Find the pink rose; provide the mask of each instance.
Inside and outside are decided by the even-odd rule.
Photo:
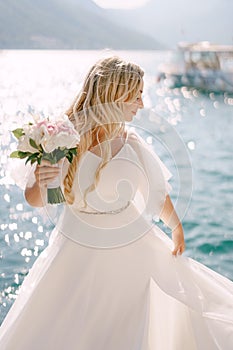
[[[57,125],[59,132],[63,132],[69,134],[70,134],[71,128],[71,126],[70,125],[66,125],[62,120],[60,123],[59,121]]]
[[[47,128],[49,135],[56,135],[59,131],[59,127],[55,124],[49,123],[47,126]]]
[[[47,123],[48,123],[46,119],[45,119],[41,121],[36,124],[36,128],[41,128],[39,127],[43,126],[47,127]]]

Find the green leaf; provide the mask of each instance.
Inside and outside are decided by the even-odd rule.
[[[62,158],[66,157],[70,163],[71,163],[73,159],[73,155],[76,155],[77,153],[77,147],[69,149],[63,148],[58,148],[53,151],[54,152],[48,153],[44,152],[42,155],[42,159],[45,160],[49,161],[51,164],[55,164],[59,162]]]
[[[39,165],[38,159],[36,158],[31,160],[31,165],[35,163],[37,161]]]
[[[30,155],[27,159],[25,163],[26,164],[30,161],[32,165],[35,161],[37,161],[37,160],[39,153],[38,152],[36,153],[30,154]],[[33,163],[32,162],[33,160]]]
[[[33,148],[38,149],[38,147],[34,140],[30,138],[29,141],[30,144]]]
[[[75,155],[77,155],[77,149],[76,147],[74,148],[69,149],[66,155],[66,157],[71,164],[72,162],[74,154]]]
[[[60,160],[65,157],[66,153],[66,152],[67,151],[63,150],[58,149],[56,153],[56,158],[58,163],[59,161]]]
[[[67,152],[66,150],[63,150],[59,148],[57,150],[56,148],[53,152],[49,153],[43,153],[42,159],[45,160],[49,161],[51,164],[55,164],[59,162],[61,159],[65,157]]]
[[[29,152],[18,151],[21,159],[24,158],[25,158],[32,155],[32,154],[33,153]]]
[[[17,151],[15,151],[11,153],[10,156],[12,158],[18,158],[22,159],[27,157],[31,155],[31,153],[29,152]]]
[[[67,154],[66,157],[68,159],[69,163],[72,163],[73,157],[73,155],[71,154]]]
[[[69,151],[74,155],[77,155],[77,147],[73,148],[72,147]]]
[[[42,156],[42,160],[46,160],[50,162],[51,164],[55,164],[56,162],[55,163],[53,153],[43,153]]]
[[[10,154],[10,158],[20,158],[19,153],[19,151],[15,151]]]
[[[17,139],[19,139],[24,135],[25,135],[23,128],[18,128],[12,131],[12,132]]]

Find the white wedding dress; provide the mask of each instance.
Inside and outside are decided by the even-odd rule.
[[[88,151],[81,160],[74,182],[76,201],[72,206],[65,206],[64,211],[51,235],[49,244],[39,257],[25,279],[18,297],[2,324],[0,336],[0,350],[208,350],[233,350],[233,282],[192,259],[182,256],[172,257],[173,243],[151,219],[158,217],[169,188],[168,180],[171,174],[155,154],[152,154],[140,138],[138,143],[130,134],[123,147],[109,162],[102,172],[98,186],[95,190],[87,194],[87,207],[83,206],[83,192],[92,182],[94,173],[102,158]]]

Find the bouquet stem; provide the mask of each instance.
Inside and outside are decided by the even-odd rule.
[[[60,186],[56,188],[48,188],[47,191],[47,200],[49,204],[58,204],[64,202],[65,202],[65,198],[60,187]]]
[[[61,189],[60,184],[60,175],[53,180],[53,181],[48,184],[47,189],[47,202],[50,204],[57,204],[65,202],[65,198]],[[58,167],[58,169],[61,165],[60,163],[60,166],[57,162],[57,164],[53,164],[54,167]]]

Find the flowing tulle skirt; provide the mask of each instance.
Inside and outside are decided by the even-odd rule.
[[[0,343],[1,350],[135,350],[233,350],[233,283],[227,279],[195,261],[183,256],[175,257],[171,255],[172,241],[155,225],[151,231],[133,243],[118,248],[106,249],[89,248],[81,245],[64,236],[55,229],[51,236],[49,245],[37,260],[23,283],[20,294],[8,314],[1,328]]]

